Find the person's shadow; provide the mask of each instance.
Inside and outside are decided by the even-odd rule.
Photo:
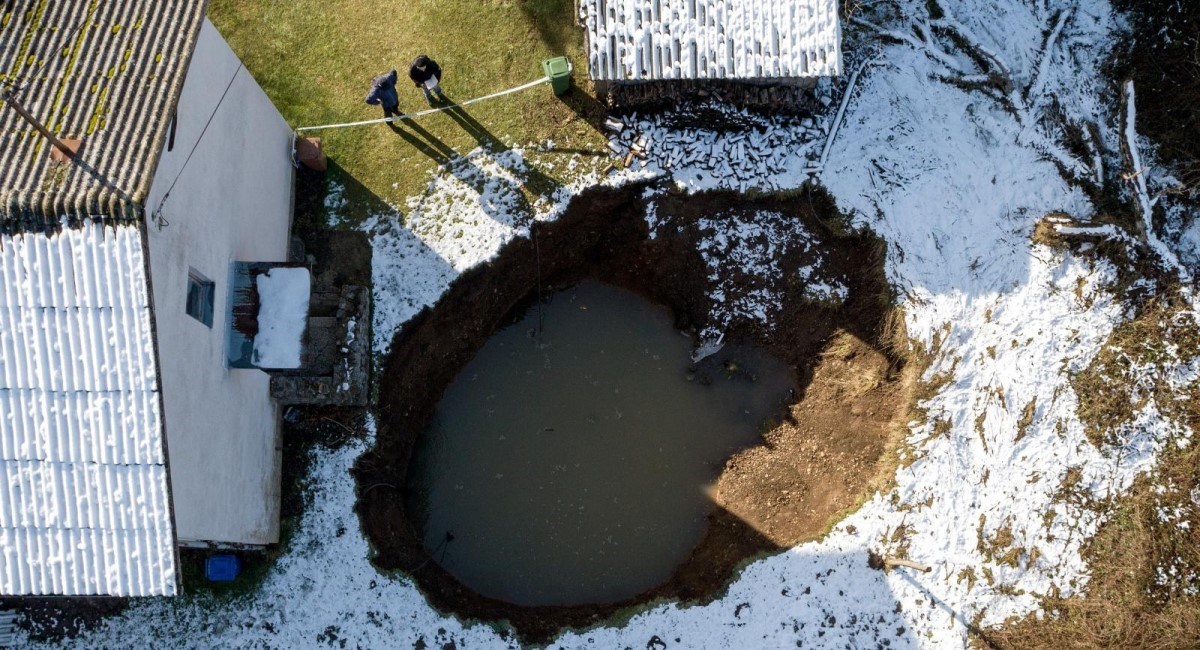
[[[472,116],[463,107],[450,98],[443,95],[444,105],[444,113],[457,123],[484,149],[490,153],[497,153],[507,149],[497,137],[489,131]]]
[[[455,150],[422,127],[414,119],[404,119],[386,123],[389,128],[420,152],[428,157],[440,166],[446,165],[460,156]]]
[[[491,155],[501,164],[505,164],[503,157],[494,155],[511,149],[472,116],[463,107],[447,96],[443,95],[443,99],[447,107],[443,112],[461,126],[479,145],[484,151]],[[530,164],[516,166],[505,165],[530,193],[546,198],[551,198],[562,185]]]

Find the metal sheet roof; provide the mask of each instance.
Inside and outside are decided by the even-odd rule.
[[[139,225],[111,226],[91,221],[46,235],[36,232],[0,236],[0,595],[58,594],[67,595],[106,594],[128,596],[171,595],[177,592],[175,548],[144,253]]]
[[[35,223],[57,224],[60,218],[102,217],[132,219],[140,214],[205,11],[206,0],[15,0],[0,16],[0,81],[18,90],[17,99],[58,137],[83,139],[83,150],[73,163],[55,163],[49,156],[50,144],[8,106],[0,105],[0,221],[8,225]]]
[[[593,79],[619,82],[634,81],[714,79],[755,80],[828,76],[841,74],[840,27],[837,0],[579,0],[580,16],[588,35],[589,74]]]

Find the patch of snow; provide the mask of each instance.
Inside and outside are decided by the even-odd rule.
[[[737,212],[700,220],[697,225],[703,236],[698,245],[708,271],[710,311],[711,322],[699,336],[702,346],[720,337],[735,323],[751,322],[769,326],[774,319],[783,300],[782,292],[787,286],[779,265],[781,256],[795,253],[810,256],[811,264],[800,269],[800,277],[805,283],[805,294],[817,302],[844,300],[849,291],[837,278],[827,277],[822,265],[821,255],[809,234],[799,220],[777,212],[756,211],[752,212]]]
[[[647,199],[646,208],[645,221],[647,225],[649,236],[652,240],[657,238],[658,229],[661,222],[658,213],[659,206],[657,201],[653,200],[656,196],[659,196],[663,192],[652,187],[647,187],[643,194],[643,199]]]
[[[260,306],[257,318],[258,331],[254,338],[252,360],[257,367],[275,369],[300,368],[303,337],[306,328],[311,287],[310,272],[304,268],[274,268],[257,276],[256,283]]]
[[[345,196],[345,189],[343,185],[331,180],[328,185],[324,201],[324,207],[326,215],[326,223],[329,228],[336,228],[342,225],[345,221],[345,216],[344,212],[348,202]]]

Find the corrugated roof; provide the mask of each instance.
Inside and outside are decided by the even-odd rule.
[[[147,280],[140,225],[106,226],[92,220],[51,233],[0,234],[0,595],[54,594],[171,595],[177,592],[175,551]]]
[[[744,80],[831,76],[841,73],[840,29],[837,0],[579,0],[580,14],[588,35],[589,73],[594,80],[631,81],[715,79]]]
[[[54,163],[49,156],[50,144],[9,107],[0,105],[0,221],[12,223],[42,222],[56,225],[62,217],[78,219],[87,217],[136,218],[145,199],[204,13],[206,0],[15,0],[0,11],[0,81],[21,89],[16,98],[57,136],[84,139],[84,149],[73,164]]]

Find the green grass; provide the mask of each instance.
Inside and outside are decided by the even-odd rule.
[[[405,136],[395,134],[384,124],[313,133],[321,138],[331,161],[331,178],[346,186],[352,217],[365,215],[385,202],[402,206],[405,197],[421,193],[438,161],[429,154],[439,149],[465,155],[489,135],[507,143],[526,144],[552,139],[559,148],[603,152],[603,136],[595,126],[603,113],[586,80],[582,30],[574,20],[573,0],[407,0],[400,3],[369,0],[213,0],[209,16],[292,127],[382,118],[381,108],[363,103],[372,77],[396,67],[400,74],[401,109],[410,112],[427,108],[422,93],[407,81],[408,64],[421,52],[435,58],[444,69],[443,89],[451,99],[461,101],[511,87],[542,77],[541,60],[566,54],[576,67],[576,86],[564,98],[555,97],[548,85],[470,106],[465,110],[483,128],[470,131],[445,113],[417,118],[423,133],[404,126]],[[566,164],[556,164],[548,175],[558,181],[565,181]],[[559,151],[549,156],[566,159],[571,152]]]

